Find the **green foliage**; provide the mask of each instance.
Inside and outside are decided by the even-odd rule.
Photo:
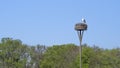
[[[31,46],[23,44],[22,45],[22,41],[18,39],[6,38],[2,38],[1,42],[0,43],[0,68],[79,68],[80,66],[80,62],[79,46],[72,44],[55,45],[48,47],[43,46],[45,45],[37,45]],[[103,49],[96,46],[91,47],[85,44],[82,47],[82,68],[120,68],[120,48],[110,49]]]
[[[46,52],[44,54],[44,59],[42,59],[41,64],[41,68],[79,68],[80,64],[80,55],[78,51],[79,51],[79,47],[73,44],[68,44],[64,45],[56,45],[48,48]],[[119,68],[120,66],[120,59],[119,61],[120,55],[120,50],[119,48],[110,50],[106,49],[103,49],[96,46],[90,47],[86,45],[83,45],[82,48],[82,68]]]
[[[45,49],[44,49],[45,47],[40,45],[34,46],[29,46],[24,44],[23,45],[21,41],[17,39],[18,40],[14,40],[11,38],[4,38],[1,40],[0,47],[0,68],[40,68],[40,67],[39,63],[41,58],[42,58],[42,54]]]
[[[21,67],[19,66],[26,64],[24,63],[22,64],[20,63],[24,61],[19,59],[21,58],[20,57],[22,56],[22,50],[24,49],[21,49],[25,47],[23,46],[21,41],[19,40],[14,40],[10,38],[3,38],[1,42],[0,48],[1,52],[0,55],[1,59],[0,59],[2,63],[0,64],[4,66],[2,67],[9,67],[13,68],[18,67],[16,68]]]
[[[41,68],[73,68],[72,65],[72,63],[75,59],[78,53],[78,51],[77,46],[76,46],[72,44],[65,44],[67,45],[62,45],[58,46],[60,45],[55,45],[52,47],[48,47],[48,48],[44,54],[44,57],[42,61],[41,62]]]

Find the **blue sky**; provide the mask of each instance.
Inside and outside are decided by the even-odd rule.
[[[103,48],[113,48],[120,47],[120,4],[120,0],[0,0],[0,38],[6,37],[10,37],[15,39],[19,39],[23,41],[23,43],[31,45],[41,44],[49,46],[57,44],[62,44],[73,43],[79,45],[79,42],[77,34],[75,30],[74,29],[74,25],[82,20],[81,19],[81,18],[85,18],[87,22],[88,26],[88,30],[84,33],[83,42],[83,44],[86,43],[91,46],[96,45]]]

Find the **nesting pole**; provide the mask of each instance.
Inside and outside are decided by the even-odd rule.
[[[75,27],[76,32],[77,31],[80,43],[79,51],[80,55],[80,68],[82,68],[82,40],[84,31],[87,30],[87,25],[85,19],[81,19],[83,20],[81,22],[76,24]]]

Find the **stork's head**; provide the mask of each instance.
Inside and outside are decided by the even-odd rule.
[[[86,23],[86,21],[83,17],[82,19],[82,23]]]

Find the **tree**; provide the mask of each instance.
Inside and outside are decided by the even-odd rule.
[[[6,38],[2,38],[0,44],[0,68],[79,68],[80,64],[80,59],[79,46],[75,45],[76,44],[71,44],[55,45],[47,47],[46,47],[43,45],[38,45],[30,46],[22,43],[22,41],[18,39]],[[82,45],[82,67],[85,68],[120,68],[120,48],[108,49],[98,48],[100,47],[96,46],[91,47],[86,44]]]
[[[25,62],[25,59],[21,59],[21,56],[23,56],[23,53],[24,49],[23,51],[24,46],[23,46],[21,41],[19,40],[14,40],[11,38],[3,38],[1,41],[0,48],[1,52],[0,55],[1,59],[2,57],[1,62],[3,62],[2,65],[3,68],[7,68],[5,67],[10,68],[19,68],[24,67],[24,64],[26,64],[22,62]]]
[[[36,45],[38,46],[33,46],[29,49],[32,49],[30,50],[31,62],[33,67],[36,68],[40,68],[41,63],[39,62],[41,61],[43,57],[43,53],[45,52],[46,48],[44,45]]]
[[[41,68],[74,68],[72,64],[73,64],[73,62],[76,57],[78,53],[78,47],[73,44],[68,44],[64,45],[55,45],[52,47],[48,47],[45,53],[44,52],[44,57],[42,61],[41,62]]]

